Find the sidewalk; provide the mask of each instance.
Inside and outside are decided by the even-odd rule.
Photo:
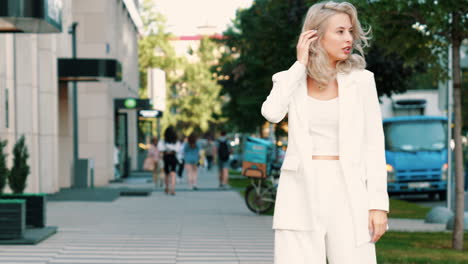
[[[393,218],[389,218],[388,223],[389,227],[389,231],[415,232],[450,232],[446,230],[446,225],[444,224],[425,223],[424,220],[415,219]]]
[[[214,168],[212,173],[201,172],[199,183],[200,191],[185,190],[186,184],[179,184],[176,196],[167,196],[160,189],[145,197],[121,197],[113,202],[48,202],[47,224],[60,227],[58,233],[36,246],[0,246],[0,263],[45,264],[74,263],[72,264],[91,263],[107,264],[126,263],[138,264],[149,263],[249,263],[256,264],[273,262],[273,231],[271,227],[272,216],[257,216],[249,211],[237,191],[219,191],[215,189],[218,185]],[[152,183],[148,183],[143,179],[138,179],[129,184],[118,184],[114,186],[153,187]]]
[[[249,211],[237,190],[219,191],[216,168],[210,172],[200,169],[199,191],[188,190],[186,182],[177,185],[176,196],[165,195],[159,187],[150,196],[134,197],[120,197],[114,200],[88,201],[52,201],[48,202],[47,225],[59,227],[58,233],[36,246],[0,246],[0,263],[20,264],[85,264],[110,264],[129,263],[133,264],[154,263],[195,263],[206,264],[213,263],[260,264],[273,263],[274,236],[271,216],[257,216]],[[390,231],[444,231],[445,226],[437,224],[425,224],[422,220],[400,219],[389,219]],[[149,173],[147,177],[133,178],[124,183],[111,184],[108,188],[128,188],[149,189],[153,188],[153,183],[148,183]]]

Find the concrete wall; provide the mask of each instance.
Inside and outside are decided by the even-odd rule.
[[[0,139],[7,139],[9,143],[7,151],[11,153],[12,145],[21,135],[25,135],[30,155],[29,163],[31,171],[26,192],[39,192],[52,193],[72,185],[71,173],[73,128],[72,119],[72,98],[71,83],[58,81],[57,59],[71,57],[71,39],[68,28],[74,21],[78,22],[77,35],[78,58],[115,58],[121,62],[123,69],[123,82],[106,81],[82,83],[78,84],[79,132],[79,157],[95,160],[95,185],[106,185],[113,175],[114,116],[113,99],[117,97],[137,97],[139,86],[138,70],[137,31],[121,0],[63,0],[62,33],[52,34],[0,34],[0,100]],[[136,119],[128,127],[136,127]],[[136,158],[136,143],[132,150]],[[8,161],[11,166],[11,154]],[[136,142],[136,138],[128,141]],[[8,112],[6,105],[8,100]]]
[[[29,162],[31,169],[31,174],[28,179],[26,192],[52,192],[58,189],[58,169],[57,114],[57,71],[55,51],[55,40],[53,36],[47,34],[43,35],[29,34],[5,34],[0,39],[2,50],[6,55],[2,61],[1,78],[3,98],[1,100],[5,102],[6,89],[8,89],[9,98],[8,105],[10,114],[8,128],[6,127],[5,104],[2,110],[3,114],[1,118],[3,125],[0,133],[0,137],[8,140],[10,144],[8,150],[11,154],[11,147],[21,135],[25,136],[30,156]]]
[[[79,96],[79,124],[80,158],[94,159],[95,165],[95,186],[106,185],[113,178],[114,124],[114,113],[113,102],[114,98],[138,97],[139,82],[138,73],[138,57],[137,32],[121,1],[112,0],[90,1],[73,1],[73,16],[79,24],[77,37],[78,47],[78,57],[89,58],[115,58],[121,62],[123,70],[123,77],[121,82],[106,81],[102,82],[82,83],[78,84]],[[130,154],[135,161],[136,153],[136,137],[136,133],[130,136],[129,143]],[[129,118],[128,126],[136,129],[136,120]],[[132,168],[137,167],[134,162]]]
[[[38,92],[37,108],[39,113],[34,118],[34,124],[38,132],[38,148],[37,152],[39,160],[38,160],[40,180],[39,190],[50,193],[59,189],[58,170],[58,99],[58,76],[56,50],[56,36],[50,35],[41,35],[37,36],[38,64],[39,66],[37,70]]]
[[[58,183],[60,188],[67,188],[72,186],[72,182],[73,138],[72,107],[72,96],[71,85],[66,82],[58,82],[58,93],[56,99],[58,106],[58,111],[57,116],[59,121],[57,135],[58,133],[59,157],[59,169],[58,167],[59,176]],[[72,56],[72,44],[71,35],[67,32],[74,20],[72,10],[72,0],[63,1],[62,20],[62,33],[54,35],[56,42],[56,48],[57,58],[66,58]]]
[[[0,34],[0,58],[2,58],[0,61],[0,140],[8,140],[8,144],[6,152],[10,153],[13,145],[16,139],[15,133],[16,129],[16,113],[14,110],[16,107],[14,102],[16,97],[15,92],[15,82],[14,59],[15,53],[13,52],[14,42],[13,34]],[[12,158],[10,154],[8,157],[8,165],[11,166],[12,162]]]

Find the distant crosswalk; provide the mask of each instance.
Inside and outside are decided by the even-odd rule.
[[[238,193],[234,191],[196,191],[178,192],[176,196],[168,196],[160,192],[154,192],[150,197],[122,197],[113,202],[49,202],[47,217],[48,225],[59,226],[59,232],[36,246],[0,246],[0,263],[20,264],[91,264],[112,264],[127,263],[131,264],[162,263],[193,263],[208,264],[212,263],[261,264],[273,263],[273,242],[274,234],[271,228],[272,216],[257,216],[249,212]],[[214,187],[213,178],[201,174],[199,186],[203,188],[204,184]]]

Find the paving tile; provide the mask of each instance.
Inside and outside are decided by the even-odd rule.
[[[186,264],[273,263],[273,242],[274,234],[271,228],[272,216],[258,216],[248,211],[242,198],[236,190],[218,191],[216,169],[210,173],[200,172],[199,179],[200,191],[189,191],[185,183],[178,185],[176,196],[167,196],[160,189],[156,189],[149,197],[120,197],[112,202],[80,201],[49,201],[47,211],[48,225],[59,226],[58,233],[36,246],[0,246],[0,263],[23,264],[145,264]],[[111,184],[108,188],[153,188],[145,181],[134,181],[130,183]]]

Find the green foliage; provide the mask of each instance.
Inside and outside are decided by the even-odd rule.
[[[432,76],[434,80],[447,79],[447,48],[453,39],[463,39],[468,37],[467,31],[465,30],[468,26],[468,20],[466,16],[468,9],[465,1],[459,0],[446,0],[442,1],[424,0],[381,0],[377,1],[361,0],[350,0],[358,9],[361,21],[372,26],[374,46],[385,47],[386,52],[396,54],[402,58],[406,66],[416,66],[422,64],[426,65],[429,72]],[[453,23],[452,18],[457,13],[460,17],[459,23]]]
[[[253,132],[265,122],[260,113],[261,104],[269,93],[272,85],[271,76],[278,71],[286,70],[296,61],[296,53],[295,49],[302,25],[302,20],[308,8],[317,1],[297,0],[293,1],[271,0],[257,0],[249,9],[239,10],[233,26],[223,33],[228,37],[223,42],[228,48],[219,63],[222,68],[221,74],[227,74],[231,76],[229,81],[220,82],[223,86],[222,93],[227,95],[230,99],[223,111],[241,132]],[[425,64],[420,61],[407,61],[407,54],[400,54],[398,50],[387,46],[386,40],[379,37],[388,37],[379,33],[386,27],[375,13],[370,12],[364,7],[369,1],[353,1],[362,4],[362,8],[358,8],[363,26],[371,24],[375,33],[371,43],[371,47],[367,52],[368,69],[375,73],[379,95],[405,91],[408,87],[408,81],[414,74],[426,70]],[[408,30],[413,30],[410,24]],[[413,54],[410,50],[406,53]],[[281,123],[276,127],[282,127]],[[366,11],[361,13],[361,9]]]
[[[2,194],[9,174],[9,170],[6,163],[6,159],[7,155],[4,151],[5,148],[7,144],[7,141],[5,140],[1,141],[0,142],[0,194]]]
[[[238,11],[233,27],[227,29],[224,34],[227,38],[223,42],[228,48],[220,61],[221,74],[230,76],[229,80],[220,82],[223,86],[223,93],[229,100],[223,111],[241,132],[255,132],[265,122],[260,113],[261,103],[265,99],[271,88],[271,76],[276,72],[288,69],[295,60],[295,46],[300,30],[302,18],[306,11],[306,6],[303,1],[261,0],[256,0],[250,8]]]
[[[425,71],[425,67],[421,64],[413,66],[408,66],[402,58],[401,56],[394,52],[389,52],[380,46],[372,45],[366,55],[367,69],[374,73],[376,83],[379,96],[385,95],[389,96],[394,93],[402,93],[409,89],[414,89],[410,85],[411,78],[420,73]]]
[[[377,263],[390,264],[425,264],[429,263],[434,264],[457,264],[468,263],[468,254],[464,251],[455,250],[451,249],[451,232],[403,232],[387,231],[376,244]],[[468,241],[468,238],[465,234],[465,245]],[[390,225],[390,230],[393,228]]]
[[[10,172],[8,179],[8,183],[10,188],[15,194],[22,193],[26,187],[27,178],[30,172],[30,168],[27,162],[29,155],[27,147],[25,143],[25,139],[24,134],[15,144],[13,150],[13,165]]]
[[[213,75],[210,69],[216,58],[214,56],[217,45],[207,37],[201,39],[199,49],[195,52],[200,61],[193,63],[186,63],[183,74],[174,85],[173,90],[172,104],[176,112],[174,125],[185,135],[187,136],[193,132],[204,132],[208,131],[210,124],[218,122],[214,115],[219,115],[221,112],[221,102],[219,95],[221,89]]]
[[[178,57],[170,41],[175,37],[166,33],[165,18],[152,10],[153,1],[143,1],[142,17],[147,35],[139,41],[140,78],[142,86],[140,93],[141,97],[145,97],[147,88],[147,68],[160,68],[166,72],[166,109],[162,119],[162,132],[167,126],[172,125],[179,131],[186,136],[193,132],[206,132],[212,124],[221,122],[218,117],[221,113],[221,101],[219,94],[221,88],[212,74],[211,68],[217,59],[215,55],[218,45],[208,38],[203,38],[200,43],[199,49],[191,52],[196,54],[199,60],[195,62],[190,62],[184,57]]]
[[[371,47],[367,52],[368,69],[375,73],[379,95],[402,92],[411,87],[415,75],[422,74],[429,77],[428,84],[447,79],[447,46],[454,39],[462,39],[467,37],[467,16],[467,5],[459,0],[442,1],[404,0],[351,0],[357,7],[361,21],[365,28],[371,28]],[[224,42],[229,48],[219,64],[223,66],[221,74],[229,74],[232,78],[228,81],[222,81],[223,91],[231,99],[225,108],[226,115],[243,131],[252,132],[265,121],[260,114],[260,104],[271,89],[271,75],[278,71],[287,69],[295,61],[295,47],[300,30],[301,21],[308,7],[318,1],[302,1],[258,0],[248,9],[238,11],[234,25],[224,33],[228,38]],[[455,14],[459,15],[459,23],[452,23],[451,18]]]
[[[148,0],[143,1],[141,15],[147,35],[139,40],[139,56],[140,82],[142,87],[140,90],[141,97],[145,97],[147,89],[147,68],[158,68],[163,69],[166,73],[166,77],[168,86],[177,80],[176,70],[182,67],[185,62],[182,58],[178,58],[175,51],[170,42],[170,39],[175,37],[166,32],[165,19],[163,15],[152,11],[153,2]]]
[[[448,76],[448,48],[450,44],[454,50],[459,50],[462,40],[468,38],[468,15],[468,6],[464,0],[381,0],[377,1],[361,0],[350,0],[358,9],[362,20],[373,26],[374,44],[379,47],[385,47],[386,54],[395,54],[404,60],[404,66],[414,67],[423,72],[420,77],[413,78],[412,80],[426,79],[421,82],[436,87],[439,81],[446,81],[454,76]],[[453,79],[454,87],[467,87],[460,84],[461,80]],[[462,103],[465,121],[468,114],[468,107]],[[451,65],[455,71],[462,71],[460,65]],[[463,131],[468,131],[467,122],[462,122],[464,126]],[[462,89],[462,100],[465,98],[463,94],[467,92]],[[409,82],[411,89],[416,84]]]
[[[390,212],[388,216],[388,217],[393,218],[400,218],[421,219],[425,219],[425,218],[430,211],[432,209],[429,207],[425,207],[418,204],[397,199],[390,199]]]

